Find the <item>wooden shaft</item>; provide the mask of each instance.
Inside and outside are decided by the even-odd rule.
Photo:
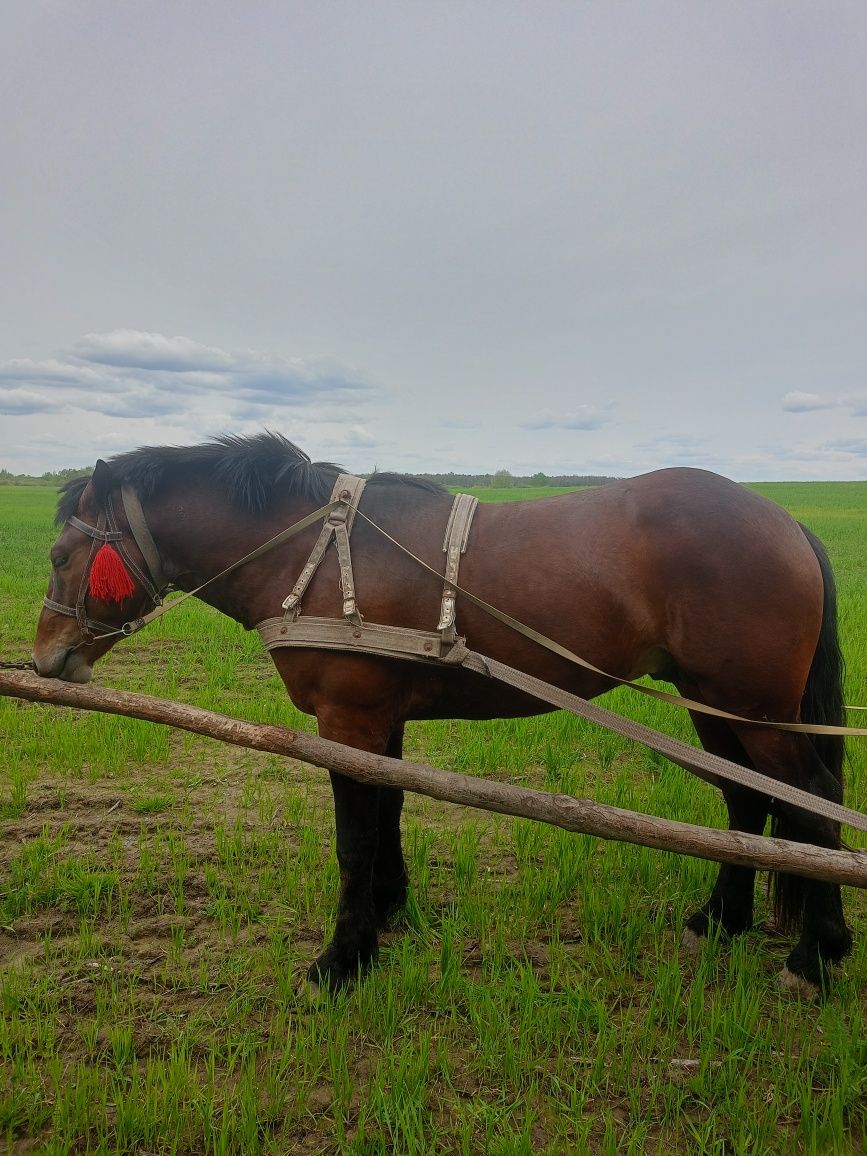
[[[833,850],[812,845],[672,821],[564,795],[556,795],[433,768],[427,765],[375,755],[292,729],[244,722],[213,712],[159,698],[42,678],[33,674],[0,670],[0,695],[38,702],[129,716],[193,732],[231,744],[290,757],[344,774],[364,783],[398,787],[447,802],[549,823],[569,831],[757,869],[779,871],[867,889],[867,852]]]

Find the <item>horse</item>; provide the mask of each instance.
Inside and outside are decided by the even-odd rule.
[[[825,549],[815,536],[774,503],[713,472],[673,467],[582,491],[527,501],[479,505],[471,526],[456,599],[460,631],[479,652],[585,698],[595,698],[619,680],[647,676],[672,682],[683,696],[747,719],[841,725],[844,713],[834,579]],[[249,629],[276,613],[309,556],[321,527],[315,524],[227,574],[225,568],[329,500],[340,467],[315,461],[280,434],[225,436],[190,447],[145,447],[98,462],[91,475],[68,482],[59,495],[48,595],[37,625],[32,661],[39,675],[77,682],[90,680],[93,665],[166,590],[201,591],[198,596]],[[529,694],[444,662],[408,662],[386,655],[301,646],[270,651],[294,706],[316,718],[320,735],[366,751],[401,758],[405,723],[417,719],[523,717],[552,709]],[[366,620],[392,627],[429,628],[437,618],[442,590],[442,540],[453,497],[433,482],[392,473],[374,473],[367,481],[352,532],[355,585]],[[337,990],[364,974],[378,957],[378,933],[406,902],[409,883],[401,845],[402,790],[365,785],[331,771],[341,887],[333,936],[308,969],[310,983]],[[698,738],[707,750],[833,801],[842,800],[843,738],[755,726],[691,711]],[[776,923],[797,938],[780,976],[787,985],[815,992],[852,946],[838,885],[780,874],[773,889]],[[733,783],[719,782],[734,830],[761,834],[770,815],[774,835],[838,849],[840,824]],[[755,869],[722,864],[709,899],[685,921],[684,943],[694,948],[713,930],[735,937],[752,926]],[[327,549],[304,595],[305,614],[341,618],[340,559]],[[460,593],[462,588],[564,645],[599,669],[581,668],[510,629]],[[122,495],[134,493],[150,546],[135,534]],[[382,536],[375,522],[416,558]]]

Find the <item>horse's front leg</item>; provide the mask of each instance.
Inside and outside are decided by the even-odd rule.
[[[366,785],[332,771],[330,775],[335,807],[336,847],[341,883],[337,916],[332,940],[308,970],[308,980],[332,989],[340,988],[368,970],[378,955],[377,925],[380,920],[377,899],[384,900],[375,890],[375,875],[380,847],[380,812],[382,789]],[[371,717],[359,718],[354,726],[349,712],[329,712],[318,714],[319,732],[323,737],[378,754],[386,753],[391,737],[391,727],[373,726]],[[394,821],[388,821],[385,833],[384,850],[389,866],[382,862],[383,875],[390,874],[394,861]]]
[[[308,980],[332,989],[340,988],[370,968],[378,953],[377,926],[373,898],[373,870],[378,844],[379,788],[364,785],[337,773],[330,772],[335,807],[337,859],[340,871],[341,889],[334,932],[330,943],[308,970]]]

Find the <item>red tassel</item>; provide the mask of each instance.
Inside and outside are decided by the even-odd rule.
[[[119,554],[110,544],[105,543],[95,555],[89,578],[89,590],[91,595],[98,600],[109,602],[121,602],[135,591],[135,586]]]

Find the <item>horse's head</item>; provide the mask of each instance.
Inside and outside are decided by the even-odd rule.
[[[110,649],[118,639],[131,632],[129,624],[159,600],[164,583],[159,571],[159,562],[136,497],[129,491],[120,489],[107,464],[99,460],[90,479],[69,488],[67,497],[80,492],[74,513],[68,517],[50,551],[52,570],[47,595],[40,615],[33,650],[34,666],[40,675],[81,683],[90,681],[93,663]]]

